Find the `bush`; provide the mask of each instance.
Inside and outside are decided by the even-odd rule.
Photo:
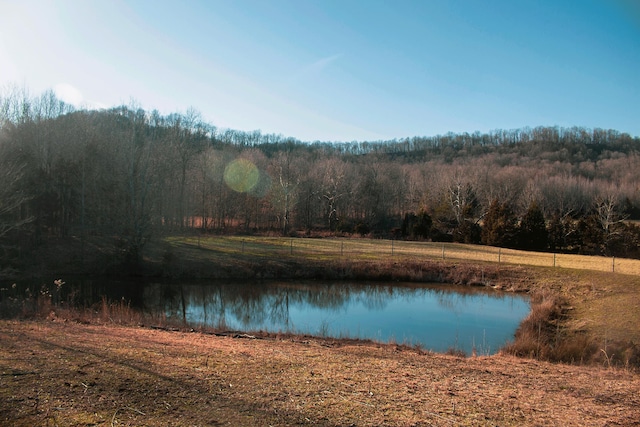
[[[361,235],[361,236],[365,236],[371,232],[371,228],[368,224],[364,223],[358,223],[355,227],[355,232]]]
[[[480,226],[476,223],[468,220],[464,220],[454,231],[453,240],[456,242],[472,244],[479,244],[481,241],[481,236],[482,230]]]
[[[354,232],[354,226],[350,221],[346,220],[341,220],[336,226],[336,231],[343,233],[348,233],[350,234]]]

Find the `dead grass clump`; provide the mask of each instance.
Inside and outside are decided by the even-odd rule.
[[[0,319],[6,319],[15,318],[21,313],[22,309],[22,303],[21,298],[18,297],[17,286],[14,282],[10,287],[4,288],[0,288]],[[2,273],[0,270],[0,274]]]
[[[593,346],[597,349],[591,353],[592,358],[591,362],[607,367],[640,368],[640,346],[630,341],[629,342],[609,341],[604,343],[600,346]]]
[[[445,282],[470,286],[485,286],[490,285],[497,275],[498,267],[490,266],[478,265],[461,263],[449,266],[443,266],[445,275],[443,278]]]
[[[454,356],[460,358],[466,358],[467,354],[461,349],[456,347],[449,347],[445,353],[446,354],[452,356]]]
[[[558,361],[573,364],[583,364],[588,362],[597,351],[597,346],[593,343],[592,339],[585,334],[574,334],[571,336],[567,336],[562,339],[558,339],[549,355],[549,360]]]
[[[129,303],[123,299],[115,302],[109,302],[107,298],[103,296],[100,305],[99,316],[101,321],[125,325],[139,324],[142,320],[142,316],[140,312],[132,308]]]
[[[590,335],[581,331],[569,331],[561,328],[565,304],[563,298],[557,295],[544,294],[535,296],[532,300],[531,312],[523,321],[516,332],[514,341],[503,348],[501,352],[521,357],[527,357],[556,362],[575,364],[601,364],[607,367],[617,366],[631,368],[636,368],[640,366],[640,347],[632,342],[608,342],[598,345]]]
[[[533,296],[531,303],[531,311],[527,317],[522,322],[516,332],[514,341],[503,348],[503,352],[521,357],[528,357],[548,360],[553,358],[552,355],[554,348],[553,344],[557,338],[557,321],[561,317],[562,311],[562,302],[559,296],[543,294]]]
[[[0,317],[18,319],[44,319],[52,321],[67,320],[73,320],[82,323],[91,323],[96,322],[113,323],[123,325],[134,325],[142,323],[144,314],[132,307],[129,302],[123,299],[118,301],[110,301],[104,296],[100,302],[89,308],[79,307],[73,304],[74,296],[72,292],[66,300],[62,300],[60,291],[64,284],[63,280],[55,280],[53,286],[43,284],[37,292],[28,288],[20,292],[16,291],[9,297],[0,300]]]
[[[35,318],[47,318],[55,307],[57,300],[59,303],[59,292],[54,293],[44,284],[39,291],[28,288],[25,290],[18,290],[14,284],[11,290],[11,294],[0,299],[0,318],[20,318],[24,319]]]

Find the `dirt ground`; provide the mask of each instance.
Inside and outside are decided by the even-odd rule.
[[[568,366],[501,355],[463,358],[371,343],[339,342],[300,337],[262,338],[219,336],[197,332],[180,332],[142,328],[58,321],[0,321],[0,426],[281,426],[298,425],[359,426],[640,426],[640,373],[618,368]]]

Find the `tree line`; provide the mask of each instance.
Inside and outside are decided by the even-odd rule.
[[[86,239],[90,236],[115,236],[125,257],[133,263],[138,261],[148,240],[154,236],[191,231],[211,233],[276,233],[284,235],[357,234],[378,237],[467,242],[516,248],[639,257],[640,230],[631,220],[640,219],[640,139],[614,130],[549,127],[515,129],[364,142],[303,142],[287,136],[218,128],[204,121],[196,110],[165,115],[130,104],[105,110],[74,109],[49,91],[35,97],[15,89],[0,95],[0,260],[7,264],[20,250],[36,247],[52,237]]]

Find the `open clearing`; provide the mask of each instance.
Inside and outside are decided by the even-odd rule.
[[[363,426],[589,426],[640,425],[640,375],[629,370],[570,366],[504,356],[460,358],[453,356],[423,353],[394,346],[330,341],[310,338],[246,339],[216,336],[195,332],[173,332],[146,328],[45,321],[0,321],[0,424],[10,426],[143,426],[207,426],[218,425],[251,426],[288,425]]]

